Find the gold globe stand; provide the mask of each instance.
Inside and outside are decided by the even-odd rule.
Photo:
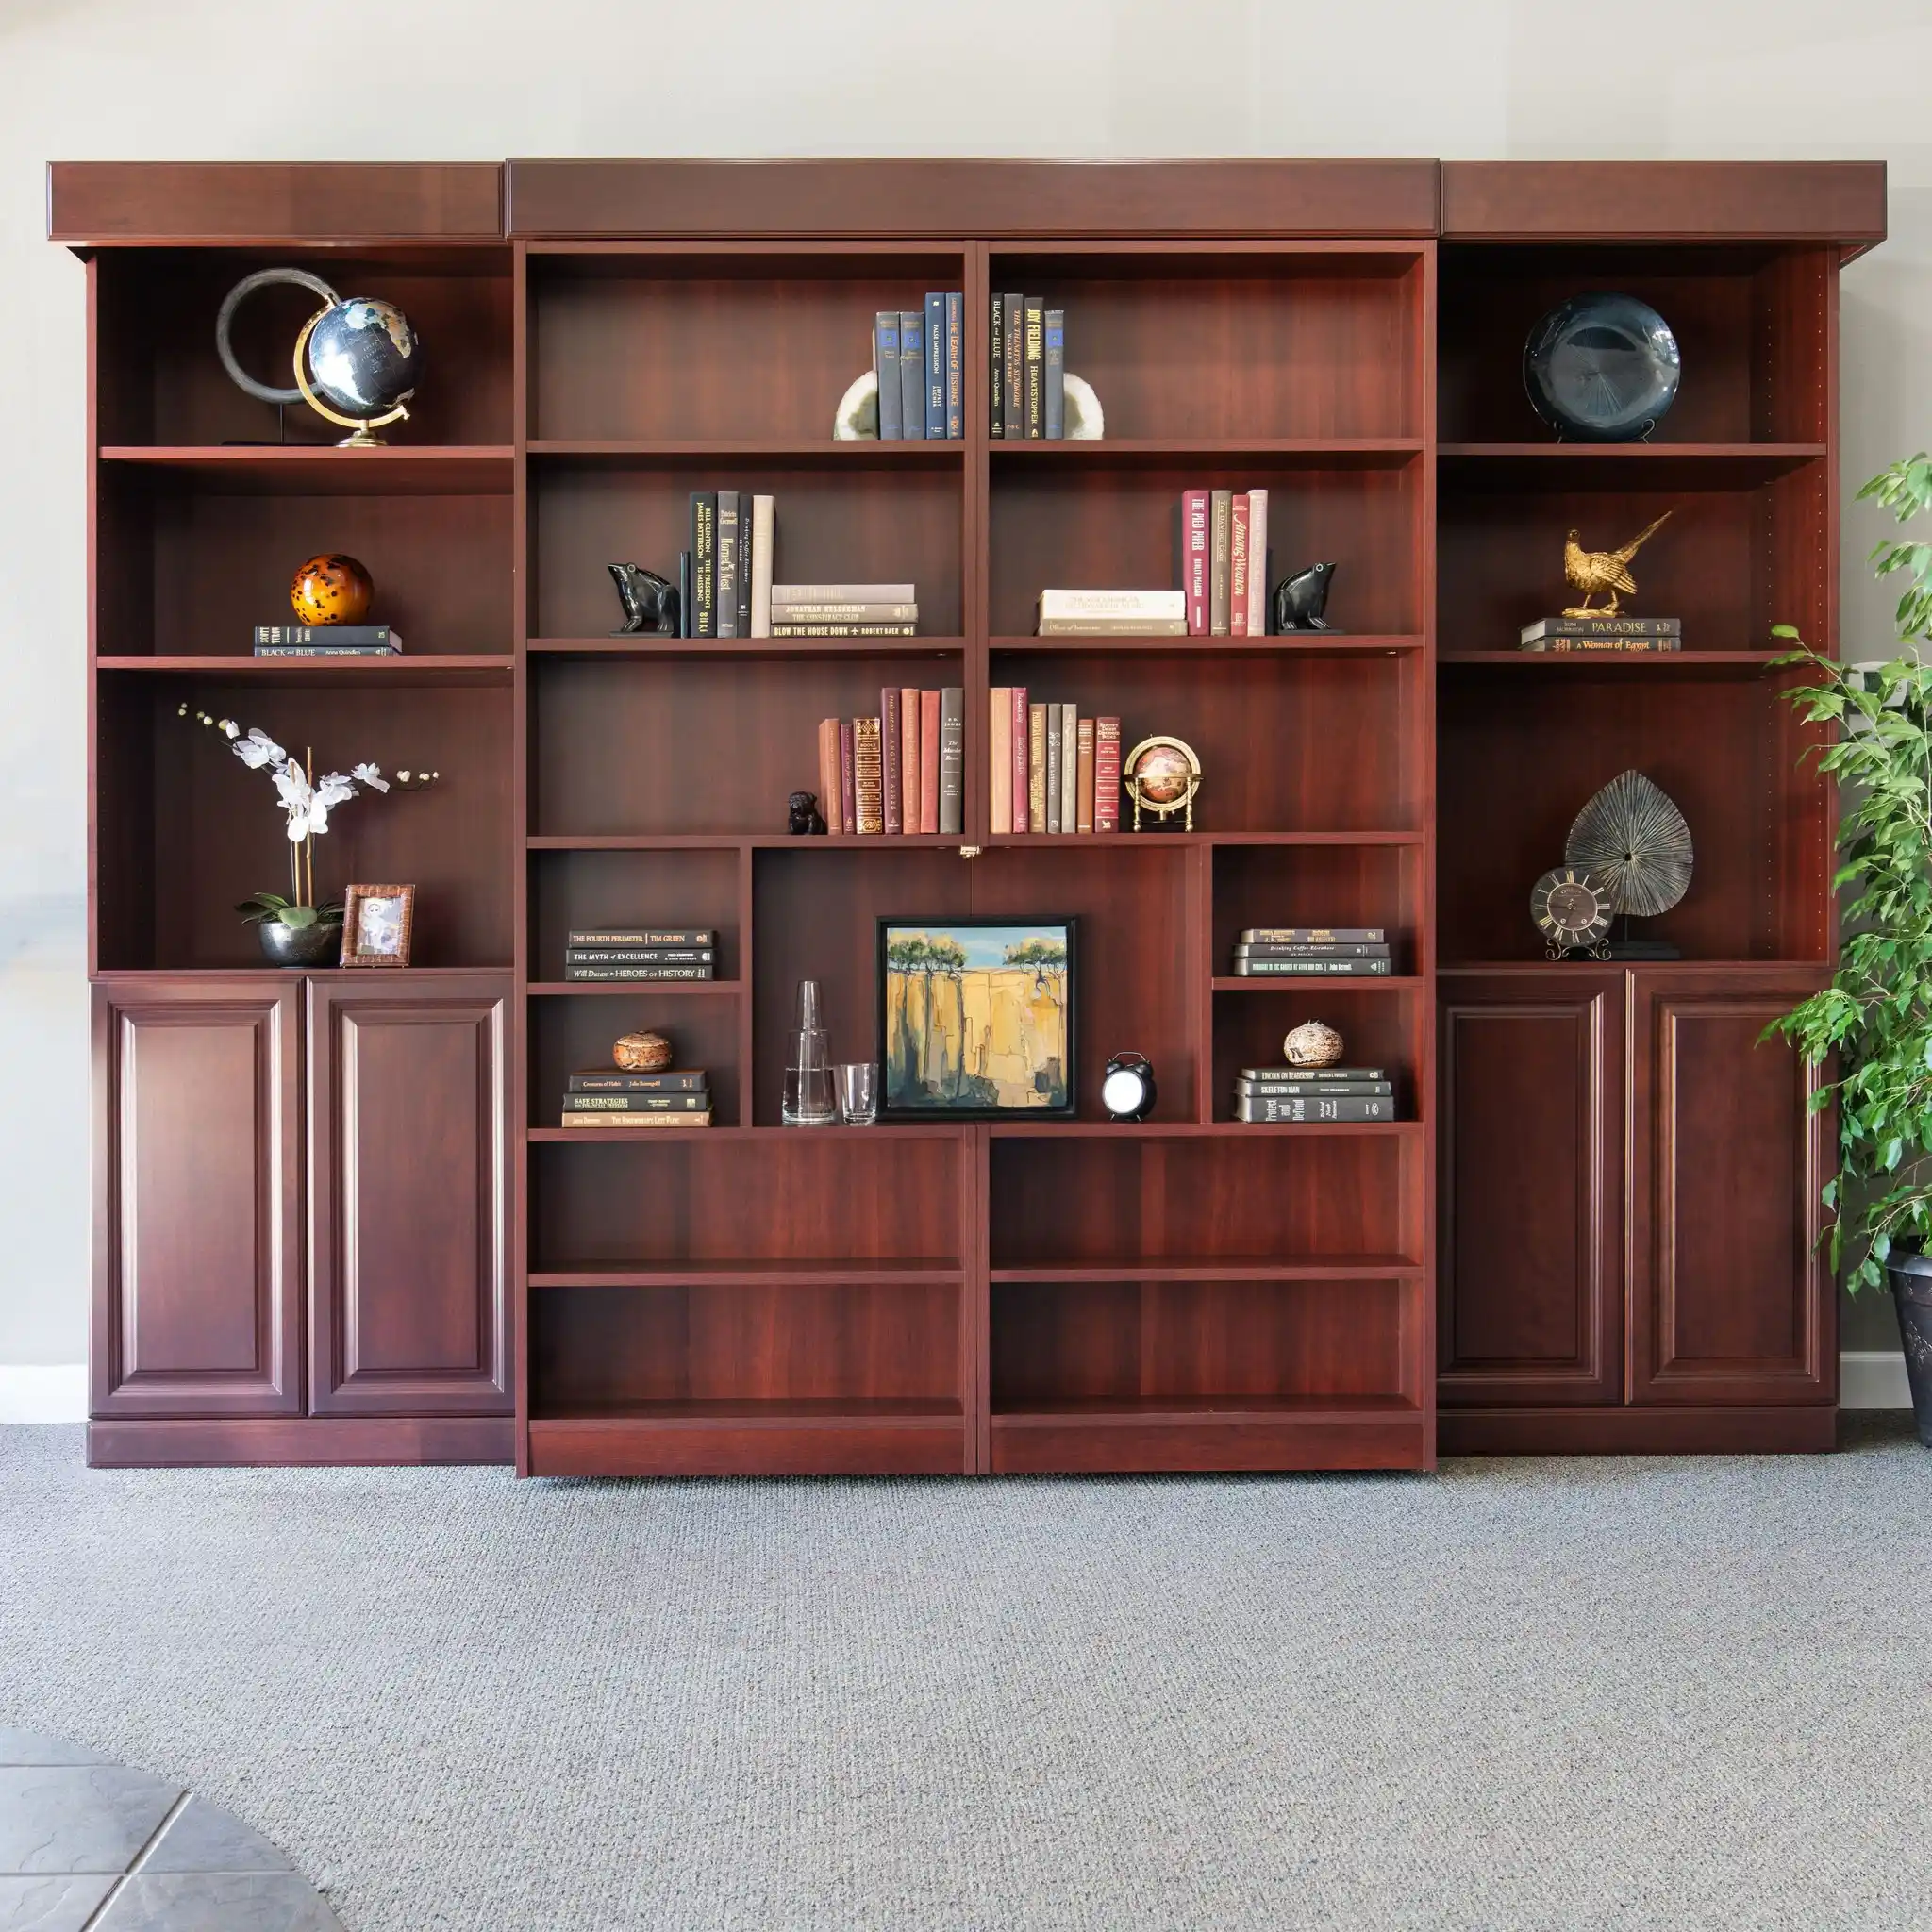
[[[372,433],[375,429],[408,418],[408,412],[401,402],[386,414],[371,419],[355,419],[338,412],[318,398],[303,372],[312,328],[331,310],[325,307],[308,319],[300,333],[294,349],[293,369],[296,383],[305,401],[323,418],[355,432],[341,441],[340,447],[386,447],[386,440]]]

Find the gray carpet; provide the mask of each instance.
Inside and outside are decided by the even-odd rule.
[[[1837,1458],[1460,1462],[1429,1478],[521,1485],[495,1472],[92,1473],[82,1469],[78,1430],[0,1428],[0,1723],[66,1736],[192,1787],[284,1846],[354,1931],[800,1928],[1474,1927],[1923,1927],[1932,1921],[1932,1872],[1920,1816],[1932,1757],[1925,1669],[1932,1459],[1892,1424]]]

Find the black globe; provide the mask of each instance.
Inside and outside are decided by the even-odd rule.
[[[382,415],[414,395],[424,358],[421,343],[408,319],[393,305],[376,298],[351,296],[331,307],[316,322],[308,337],[308,355],[312,384],[323,400],[345,416],[363,421]]]
[[[1626,441],[1645,437],[1674,403],[1681,376],[1681,356],[1675,337],[1662,316],[1649,305],[1625,294],[1605,292],[1577,296],[1546,314],[1531,332],[1524,351],[1524,381],[1536,411],[1562,436],[1600,441]]]

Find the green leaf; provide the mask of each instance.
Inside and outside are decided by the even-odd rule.
[[[1885,1262],[1890,1254],[1891,1243],[1890,1235],[1880,1231],[1873,1237],[1871,1252],[1873,1259],[1879,1263]]]
[[[292,930],[306,929],[317,924],[318,916],[313,907],[290,905],[284,907],[279,916],[281,924]]]

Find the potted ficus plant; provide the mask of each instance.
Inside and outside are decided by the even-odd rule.
[[[1815,677],[1787,693],[1807,720],[1839,727],[1818,762],[1839,784],[1841,805],[1837,887],[1852,889],[1843,915],[1850,929],[1831,983],[1767,1030],[1793,1041],[1808,1064],[1836,1061],[1836,1074],[1812,1096],[1815,1110],[1837,1103],[1840,1161],[1823,1196],[1834,1218],[1829,1236],[1832,1262],[1853,1291],[1889,1282],[1897,1307],[1919,1439],[1932,1447],[1932,670],[1918,651],[1932,630],[1932,542],[1888,541],[1873,552],[1876,574],[1910,577],[1895,613],[1902,653],[1883,665],[1843,665],[1805,647],[1779,662],[1807,664]],[[1858,494],[1886,508],[1901,525],[1932,508],[1932,458],[1923,452],[1874,477]],[[1797,640],[1795,629],[1779,625],[1774,634]]]
[[[348,774],[333,773],[315,779],[312,751],[298,761],[258,727],[243,733],[235,721],[194,710],[183,704],[178,712],[220,732],[245,766],[270,774],[285,818],[291,858],[292,898],[264,890],[241,902],[235,909],[255,926],[265,957],[275,965],[306,968],[329,962],[340,954],[344,908],[340,903],[316,904],[313,839],[327,832],[330,810],[357,795],[358,785],[387,792],[391,787],[375,763],[359,763]]]

